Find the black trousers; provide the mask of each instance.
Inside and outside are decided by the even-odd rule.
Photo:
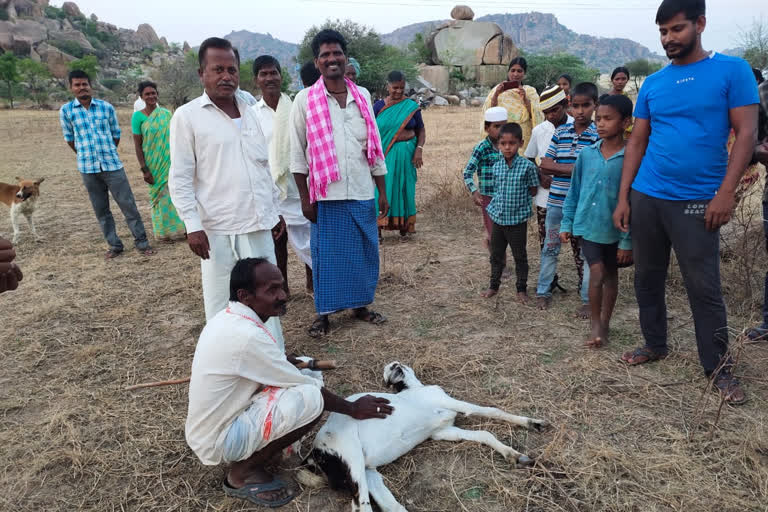
[[[706,374],[710,376],[717,368],[728,349],[727,314],[722,295],[720,273],[719,232],[706,231],[704,216],[709,200],[673,201],[655,198],[633,190],[631,194],[632,217],[631,226],[635,267],[635,291],[639,309],[640,324],[646,344],[650,348],[661,353],[667,353],[667,313],[665,299],[665,286],[670,258],[670,249],[674,249],[684,281],[693,316],[699,357]]]
[[[509,246],[514,257],[516,276],[516,288],[518,292],[525,292],[527,288],[527,283],[529,268],[527,258],[527,222],[515,225],[504,226],[493,223],[490,245],[490,255],[491,271],[490,288],[497,291],[500,286],[501,276],[506,265],[505,255],[507,246]]]

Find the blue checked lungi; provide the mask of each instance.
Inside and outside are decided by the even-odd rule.
[[[330,314],[341,310],[364,307],[373,302],[379,275],[379,251],[375,201],[372,199],[363,201],[354,200],[318,201],[317,222],[311,224],[311,245],[315,306],[318,314]]]

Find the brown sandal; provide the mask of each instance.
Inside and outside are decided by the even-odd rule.
[[[630,366],[634,366],[665,359],[668,355],[668,353],[659,353],[645,346],[641,346],[631,351],[626,352],[622,355],[620,360]]]
[[[109,249],[105,254],[104,256],[106,260],[110,260],[116,258],[121,255],[122,255],[123,251],[121,249],[120,251],[113,249]]]

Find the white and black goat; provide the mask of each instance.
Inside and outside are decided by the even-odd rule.
[[[454,426],[454,420],[459,413],[503,420],[517,426],[539,430],[548,425],[547,421],[512,415],[494,407],[484,407],[453,399],[438,386],[425,386],[416,377],[412,368],[393,361],[384,368],[384,381],[397,390],[397,394],[367,393],[350,396],[348,400],[352,401],[367,394],[388,399],[394,408],[394,413],[385,419],[359,421],[344,415],[332,413],[317,435],[307,461],[309,465],[320,469],[326,475],[332,488],[349,491],[353,494],[352,512],[372,512],[371,499],[375,502],[383,512],[407,512],[385,485],[376,468],[394,461],[427,439],[453,441],[475,441],[489,446],[520,467],[530,465],[533,460],[501,442],[490,432],[465,430]]]

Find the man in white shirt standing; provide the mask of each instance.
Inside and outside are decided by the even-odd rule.
[[[287,266],[288,255],[287,244],[290,242],[296,254],[305,265],[307,292],[313,292],[312,278],[310,242],[311,232],[309,220],[303,215],[298,189],[290,169],[290,114],[292,102],[289,96],[281,92],[282,80],[281,67],[277,59],[268,55],[263,55],[256,58],[253,63],[254,84],[261,90],[262,97],[253,108],[256,113],[269,147],[269,165],[271,174],[279,191],[279,210],[286,223],[286,233],[275,241],[275,251],[278,268],[282,271],[286,292],[290,296],[288,283]]]
[[[323,30],[316,35],[311,43],[315,64],[322,78],[296,95],[291,113],[291,169],[298,188],[304,215],[311,223],[311,249],[316,311],[318,315],[309,330],[310,336],[317,337],[329,331],[329,314],[352,308],[357,319],[379,325],[387,320],[382,315],[368,309],[374,298],[379,276],[379,256],[377,218],[385,218],[389,209],[384,176],[387,172],[369,93],[343,77],[347,62],[345,38],[335,30]],[[374,199],[374,181],[379,193],[378,206]]]
[[[239,82],[239,68],[230,42],[220,38],[208,38],[199,48],[199,73],[205,89],[203,95],[179,108],[172,117],[170,133],[171,165],[168,188],[173,202],[186,226],[190,249],[201,258],[202,285],[206,319],[210,319],[227,306],[229,295],[229,276],[237,260],[249,257],[263,257],[275,262],[273,238],[281,236],[284,230],[284,223],[278,212],[278,193],[268,170],[267,144],[255,113],[235,95]],[[279,321],[275,318],[270,329],[282,340]]]
[[[323,410],[347,415],[359,420],[387,417],[393,410],[388,400],[367,395],[351,403],[324,388],[321,375],[316,372],[296,369],[297,359],[288,357],[269,326],[271,319],[285,313],[287,296],[284,291],[281,272],[264,258],[247,258],[236,262],[228,280],[228,305],[208,321],[199,338],[192,365],[185,435],[188,444],[204,465],[231,464],[222,488],[227,495],[269,507],[283,506],[294,498],[284,483],[266,470],[265,466],[273,457],[308,433],[321,416]]]
[[[540,97],[540,106],[546,120],[533,128],[529,144],[525,152],[525,156],[538,166],[542,158],[545,157],[556,128],[567,123],[571,123],[575,120],[567,113],[568,107],[568,100],[564,91],[557,85],[543,91]],[[543,174],[539,168],[540,183],[535,199],[540,245],[540,249],[543,249],[546,236],[545,219],[546,221],[547,202],[552,176]],[[558,276],[555,275],[551,287],[552,292],[558,287],[561,291],[565,291],[558,282]]]

